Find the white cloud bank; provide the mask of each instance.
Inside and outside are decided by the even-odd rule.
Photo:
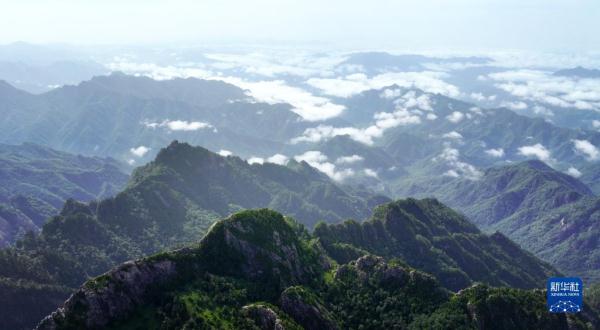
[[[498,148],[496,149],[492,148],[485,151],[485,153],[491,157],[497,158],[501,158],[504,157],[505,153],[503,149],[502,148]]]
[[[450,114],[451,115],[446,116],[446,119],[451,122],[454,123],[458,123],[463,120],[465,116],[464,115],[463,113],[458,111],[455,111]]]
[[[147,147],[142,145],[143,146],[139,146],[136,148],[132,148],[130,149],[130,153],[137,157],[141,157],[140,158],[147,154],[147,153],[152,149]]]
[[[488,77],[497,82],[495,86],[521,99],[526,100],[543,103],[548,105],[566,108],[573,108],[583,110],[600,110],[600,79],[586,79],[570,77],[555,76],[550,72],[534,70],[516,70],[489,74]],[[517,102],[518,108],[522,108],[522,104]]]
[[[165,127],[172,131],[195,131],[201,129],[210,128],[214,127],[210,124],[205,122],[195,121],[174,120],[172,121],[167,119],[161,122],[154,122],[144,121],[142,124],[149,128]]]
[[[548,149],[546,149],[542,144],[538,143],[534,145],[524,146],[518,148],[518,153],[526,157],[535,157],[542,161],[547,162],[552,162],[551,153]]]
[[[251,165],[254,164],[262,164],[264,163],[264,159],[260,157],[256,157],[254,156],[247,159],[247,163]]]
[[[288,157],[282,154],[276,154],[266,159],[267,162],[276,164],[281,165],[285,165],[288,163],[289,159]]]
[[[573,140],[572,140],[575,149],[577,153],[583,154],[586,158],[586,159],[590,161],[594,161],[600,159],[600,150],[595,146],[593,144],[586,140],[579,140],[575,139]]]
[[[464,137],[461,134],[455,131],[451,131],[451,132],[445,134],[441,137],[454,140],[460,140]]]
[[[361,156],[354,154],[355,155],[347,156],[343,156],[338,158],[335,162],[337,164],[353,164],[364,160],[365,159]]]
[[[303,142],[317,142],[329,139],[336,136],[347,135],[354,140],[369,145],[374,144],[374,139],[379,138],[383,135],[385,131],[391,128],[401,126],[420,124],[423,111],[430,112],[427,114],[434,117],[426,116],[427,120],[434,120],[438,117],[429,111],[433,110],[431,98],[427,94],[423,94],[417,97],[415,91],[409,91],[394,101],[396,108],[393,112],[383,112],[375,113],[373,117],[374,122],[369,126],[365,128],[347,127],[335,127],[328,125],[320,125],[316,127],[306,129],[302,135],[291,140],[292,144]],[[394,98],[402,94],[396,90],[385,89],[389,92],[383,92],[383,97],[390,97]]]
[[[193,67],[179,66],[162,66],[146,63],[140,64],[121,59],[117,59],[107,65],[109,69],[139,76],[146,76],[158,80],[164,80],[176,78],[194,78],[223,81],[239,87],[245,90],[247,95],[258,101],[272,104],[281,103],[288,103],[293,107],[293,111],[308,121],[317,121],[329,119],[340,115],[346,107],[332,102],[328,98],[316,96],[309,92],[300,88],[287,85],[283,80],[250,81],[238,77],[222,76],[197,63]],[[273,68],[274,73],[285,73],[288,69],[302,75],[299,67]],[[308,71],[314,73],[317,69],[313,68]],[[340,59],[334,59],[331,64]],[[262,69],[256,67],[257,72]],[[221,55],[222,60],[226,57]],[[271,74],[264,74],[270,77]]]
[[[448,146],[443,151],[441,154],[433,159],[434,161],[443,162],[450,168],[444,173],[445,176],[456,177],[454,178],[463,177],[470,180],[478,180],[484,174],[472,165],[467,163],[460,160],[460,154],[459,150]]]
[[[389,86],[395,85],[406,88],[417,88],[429,93],[440,94],[452,97],[456,97],[460,95],[460,91],[457,87],[446,82],[442,79],[447,77],[447,73],[431,71],[426,71],[422,72],[393,72],[380,74],[370,78],[361,73],[357,73],[337,78],[312,78],[307,80],[307,84],[319,89],[325,94],[340,97],[348,97],[372,89],[380,89]]]
[[[566,173],[576,178],[578,178],[582,176],[582,173],[577,169],[573,167],[569,167]]]
[[[373,144],[375,138],[381,137],[386,130],[395,127],[421,123],[420,116],[405,109],[399,109],[392,113],[382,112],[374,115],[375,123],[367,128],[343,127],[335,127],[328,125],[320,125],[316,127],[306,129],[302,135],[291,140],[293,144],[301,142],[317,142],[329,139],[336,136],[348,135],[353,140],[369,145]]]
[[[334,180],[338,181],[342,181],[347,178],[352,176],[356,173],[351,169],[344,169],[340,170],[332,163],[328,161],[328,157],[319,151],[308,151],[300,155],[295,156],[294,159],[299,162],[304,161],[311,166],[324,173],[328,176]]]
[[[234,154],[230,151],[228,150],[222,149],[217,153],[221,156],[226,157],[233,155]]]
[[[247,95],[260,102],[272,104],[283,103],[289,103],[292,107],[292,111],[296,113],[307,121],[321,121],[339,116],[345,109],[345,106],[333,103],[327,98],[314,95],[303,89],[287,85],[284,81],[279,80],[252,82],[238,78],[228,77],[219,79],[246,90]]]

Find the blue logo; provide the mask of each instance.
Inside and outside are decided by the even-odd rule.
[[[577,313],[582,311],[583,305],[583,283],[581,279],[576,277],[570,277],[566,278],[550,278],[547,282],[547,306],[549,311],[553,313]]]

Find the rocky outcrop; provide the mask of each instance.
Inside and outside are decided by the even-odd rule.
[[[256,325],[261,329],[266,330],[286,330],[284,323],[279,317],[277,313],[271,308],[267,306],[258,304],[251,304],[253,305],[244,306],[242,310],[245,316],[250,319],[254,321]]]
[[[74,328],[97,329],[104,327],[110,322],[124,317],[142,302],[149,286],[159,284],[176,275],[175,263],[170,260],[163,260],[152,262],[142,260],[137,262],[130,261],[107,273],[89,281],[70,297],[63,306],[40,322],[36,329],[43,330],[66,328]]]
[[[322,330],[339,329],[331,314],[324,306],[324,304],[312,293],[308,289],[301,287],[290,287],[283,292],[280,299],[280,304],[283,311],[289,315],[300,325],[307,330],[318,329]]]

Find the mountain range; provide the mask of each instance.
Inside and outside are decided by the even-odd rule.
[[[428,187],[420,192],[415,186],[411,193],[415,196],[436,196],[449,205],[465,213],[471,221],[484,231],[500,231],[525,248],[568,274],[582,277],[591,282],[596,282],[600,278],[598,258],[598,221],[600,214],[600,200],[580,181],[568,175],[557,171],[540,161],[533,160],[517,164],[487,169],[480,180],[453,180]]]
[[[58,306],[58,300],[67,298],[69,293],[90,277],[100,275],[119,263],[171,249],[195,244],[205,233],[214,231],[218,219],[243,209],[269,207],[290,215],[309,228],[319,221],[325,221],[316,226],[314,238],[341,263],[350,261],[344,255],[357,258],[370,253],[400,260],[408,267],[430,271],[438,277],[444,287],[455,290],[466,288],[477,280],[494,285],[507,284],[520,288],[540,288],[548,276],[558,273],[555,269],[524,251],[500,234],[487,237],[463,217],[434,200],[408,200],[391,203],[386,197],[366,194],[353,195],[340,188],[326,176],[304,162],[291,162],[286,166],[271,164],[250,164],[234,156],[221,156],[200,147],[193,147],[184,143],[174,142],[159,152],[154,161],[135,170],[125,189],[114,197],[85,204],[72,200],[66,202],[60,214],[47,222],[39,235],[26,235],[13,247],[0,251],[0,266],[2,319],[13,328],[27,328]],[[365,231],[381,230],[381,241],[371,244],[349,234],[353,227],[349,225],[327,227],[326,222],[334,223],[344,219],[366,219],[375,207],[383,204],[375,209],[373,219],[363,225]],[[216,247],[211,263],[228,268],[227,253]],[[280,237],[285,244],[293,239]],[[423,253],[423,258],[419,259],[415,253]],[[271,239],[260,244],[273,244]]]
[[[12,144],[1,145],[0,236],[13,245],[0,251],[0,317],[12,329],[30,328],[75,292],[62,308],[40,324],[40,328],[93,326],[134,327],[266,327],[263,322],[303,328],[418,327],[434,324],[452,324],[458,327],[583,327],[596,322],[594,313],[567,318],[545,316],[541,288],[548,277],[558,274],[577,275],[592,283],[600,278],[598,229],[600,132],[557,126],[547,119],[527,117],[507,108],[482,108],[447,96],[396,85],[331,100],[345,108],[339,117],[319,122],[305,121],[290,104],[258,102],[247,90],[219,80],[177,79],[161,81],[115,73],[35,95],[0,82],[0,142]],[[371,77],[395,66],[426,68],[428,58],[392,57],[377,53],[351,56],[346,64],[370,66]],[[503,314],[488,303],[495,298],[511,312]],[[466,62],[486,65],[486,58],[466,58]],[[369,64],[372,57],[384,65],[378,69]],[[385,283],[388,273],[404,274]],[[426,281],[424,292],[412,281]],[[124,291],[131,299],[117,303]],[[126,184],[127,172],[137,166]],[[261,207],[274,210],[244,211]],[[308,310],[316,313],[303,319]]]
[[[338,264],[325,253],[318,239],[314,239],[302,226],[274,211],[264,209],[242,211],[216,223],[197,245],[127,263],[87,282],[70,297],[62,307],[41,321],[36,329],[109,328],[147,328],[291,329],[432,328],[477,328],[496,329],[519,328],[585,329],[597,322],[597,314],[591,310],[584,314],[551,314],[546,312],[542,290],[525,291],[509,288],[492,288],[479,283],[454,294],[441,286],[434,277],[398,262],[368,254],[344,264]],[[378,209],[389,217],[395,217],[393,208],[408,207],[407,211],[417,205],[435,214],[438,203],[407,201]]]
[[[70,198],[86,202],[111,196],[115,194],[123,188],[128,179],[128,175],[123,165],[113,159],[105,158],[79,156],[61,152],[37,145],[26,143],[19,145],[12,145],[0,144],[0,246],[7,246],[28,231],[37,232],[48,218],[58,213],[65,200]]]

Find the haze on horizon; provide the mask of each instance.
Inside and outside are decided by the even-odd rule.
[[[60,0],[54,1],[23,0],[2,2],[0,15],[0,44],[22,41],[33,43],[59,43],[93,45],[114,44],[195,44],[208,42],[227,43],[284,43],[292,46],[307,43],[337,45],[354,48],[391,48],[443,50],[483,50],[516,49],[540,51],[591,52],[600,50],[600,19],[600,2],[592,0],[521,1],[467,0],[371,1],[367,2],[334,0],[325,2],[312,0],[297,1],[259,0],[250,2],[237,0],[205,1],[179,0],[166,2],[154,0],[106,1],[90,1]]]

